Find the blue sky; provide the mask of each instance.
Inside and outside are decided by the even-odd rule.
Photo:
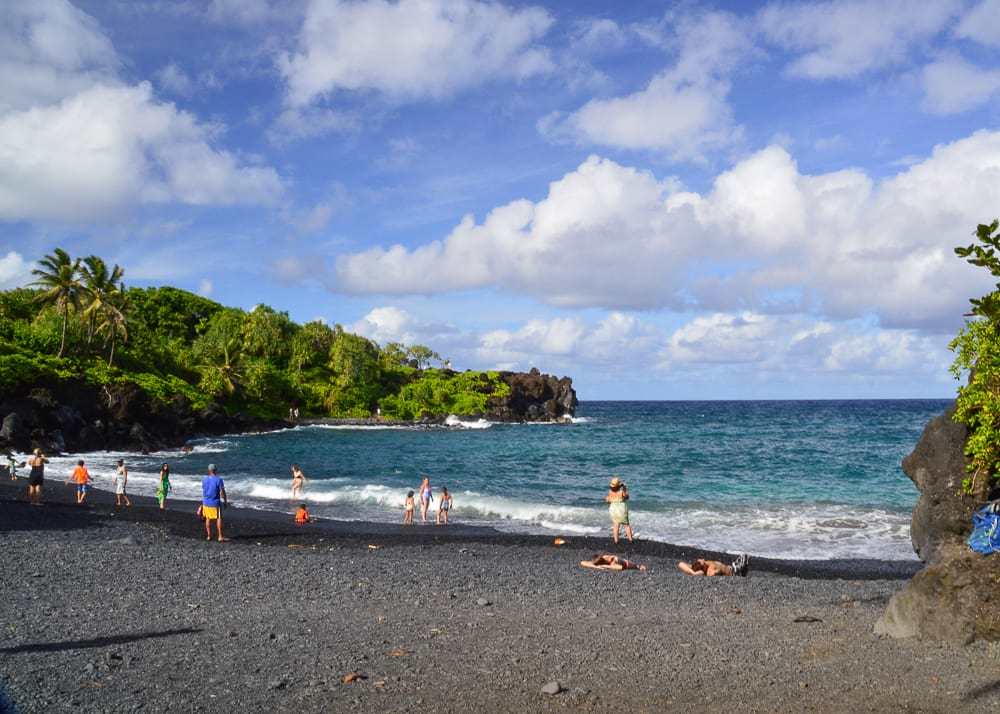
[[[573,376],[582,399],[948,397],[954,390],[947,344],[961,324],[969,297],[989,291],[991,282],[953,256],[952,249],[1000,211],[1000,0],[678,3],[645,2],[497,3],[468,0],[268,0],[15,2],[0,4],[0,288],[26,284],[34,260],[60,245],[76,256],[95,253],[124,266],[129,286],[174,284],[241,308],[267,303],[301,321],[322,318],[378,340],[428,343],[460,368],[530,368]]]

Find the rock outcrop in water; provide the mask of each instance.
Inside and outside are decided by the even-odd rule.
[[[488,405],[487,419],[512,422],[529,421],[551,421],[573,416],[578,405],[577,397],[572,385],[572,379],[568,377],[557,378],[550,375],[540,373],[535,367],[527,373],[501,372],[500,377],[510,386],[510,395],[506,398],[494,400]]]
[[[876,633],[900,637],[918,637],[971,643],[975,639],[1000,640],[1000,554],[984,556],[971,551],[965,541],[971,531],[971,517],[979,502],[976,498],[962,493],[961,486],[966,475],[964,449],[968,433],[964,426],[952,421],[953,407],[928,423],[914,451],[903,460],[903,469],[922,493],[912,515],[911,537],[915,551],[926,565],[891,601],[875,627]]]

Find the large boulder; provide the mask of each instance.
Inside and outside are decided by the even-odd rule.
[[[915,637],[971,643],[975,638],[1000,641],[1000,554],[984,556],[971,551],[965,541],[971,530],[971,515],[980,502],[976,498],[963,493],[962,482],[967,476],[964,448],[968,433],[964,426],[953,422],[953,407],[927,425],[915,449],[903,462],[903,469],[922,493],[912,515],[911,536],[915,551],[927,565],[899,592],[891,599],[885,612],[875,626],[876,633],[897,637]]]
[[[983,556],[972,551],[963,544],[947,544],[937,548],[937,558],[929,565],[916,574],[906,587],[891,599],[886,611],[875,626],[875,633],[897,637],[913,637],[969,643],[977,639],[1000,640],[1000,559],[996,556]]]
[[[953,420],[954,405],[943,414],[931,420],[927,425],[913,452],[903,459],[902,468],[921,493],[912,515],[911,539],[918,556],[925,562],[932,560],[936,549],[943,544],[956,542],[966,538],[971,529],[971,514],[975,507],[975,499],[961,495],[962,482],[967,476],[964,447],[968,434],[966,426]]]

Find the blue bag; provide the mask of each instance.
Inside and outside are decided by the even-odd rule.
[[[973,530],[967,541],[969,546],[973,551],[984,554],[989,554],[1000,550],[1000,515],[997,504],[990,504],[973,513]]]

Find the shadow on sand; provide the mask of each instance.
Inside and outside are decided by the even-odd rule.
[[[5,648],[0,648],[0,654],[16,654],[28,652],[56,652],[79,649],[97,648],[149,639],[154,639],[201,632],[201,628],[184,628],[167,630],[116,635],[82,640],[73,640],[58,642],[28,644]]]

